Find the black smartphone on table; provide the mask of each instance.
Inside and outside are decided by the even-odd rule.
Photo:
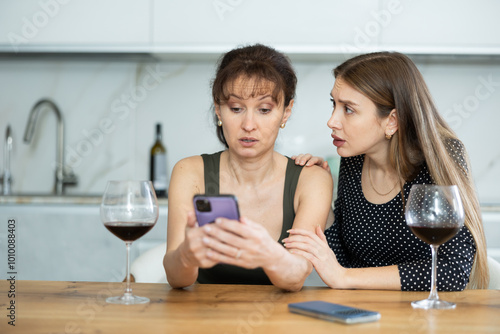
[[[339,322],[346,324],[353,324],[370,322],[379,320],[381,316],[380,313],[343,305],[322,301],[308,301],[306,302],[292,303],[288,305],[290,312],[314,317],[330,321]]]
[[[214,222],[216,218],[222,217],[235,220],[239,220],[240,219],[238,203],[236,196],[228,194],[214,195],[200,195],[202,194],[193,196],[193,202],[198,223],[199,226]]]

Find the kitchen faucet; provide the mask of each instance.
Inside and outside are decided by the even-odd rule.
[[[54,112],[57,118],[57,130],[56,153],[56,163],[55,180],[53,193],[58,194],[64,194],[66,185],[77,185],[77,177],[71,172],[66,172],[64,161],[64,122],[62,114],[56,104],[49,99],[40,99],[33,107],[30,113],[24,136],[24,142],[29,144],[32,140],[36,123],[38,118],[39,113],[42,107],[46,107]]]
[[[10,167],[10,157],[12,149],[12,142],[13,142],[11,134],[11,129],[9,124],[6,129],[6,135],[4,147],[4,171],[2,177],[0,178],[2,182],[2,195],[9,195],[11,192],[11,185],[12,181]]]

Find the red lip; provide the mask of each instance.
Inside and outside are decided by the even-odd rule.
[[[339,137],[332,134],[333,135],[331,135],[334,140],[333,141],[333,145],[337,147],[340,147],[344,145],[346,141]]]

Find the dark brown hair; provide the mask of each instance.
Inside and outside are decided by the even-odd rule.
[[[253,85],[253,90],[249,97],[253,97],[270,88],[272,89],[272,97],[275,102],[279,104],[282,102],[284,107],[288,106],[293,98],[294,100],[297,81],[295,72],[287,56],[270,47],[260,44],[256,44],[250,46],[240,47],[232,50],[222,56],[219,60],[215,77],[212,82],[212,96],[215,105],[221,105],[226,103],[232,90],[232,85],[238,78]],[[227,143],[223,133],[222,127],[217,126],[217,135],[219,140],[227,147]],[[217,124],[217,117],[214,112],[214,120]],[[273,86],[268,86],[270,82]]]

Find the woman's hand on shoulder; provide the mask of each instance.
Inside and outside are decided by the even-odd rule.
[[[308,153],[304,154],[294,155],[290,158],[295,161],[296,165],[305,166],[307,167],[316,165],[330,172],[330,168],[327,161],[320,157],[314,156],[311,154]]]

